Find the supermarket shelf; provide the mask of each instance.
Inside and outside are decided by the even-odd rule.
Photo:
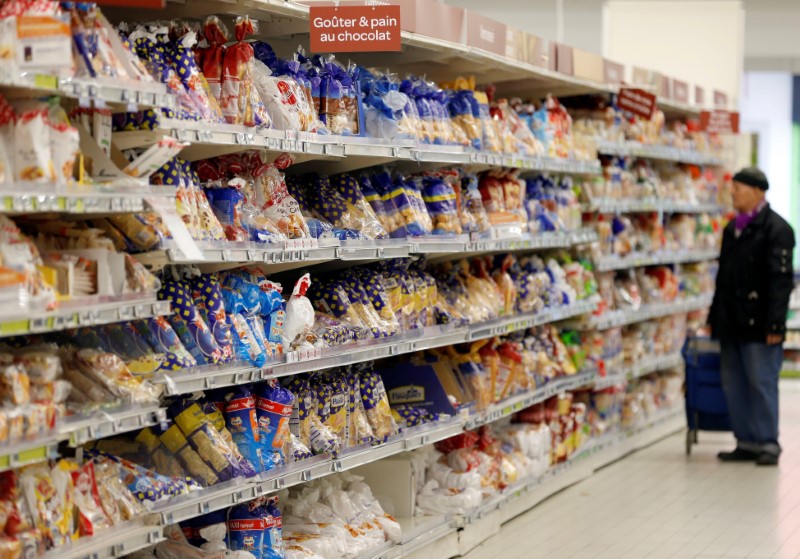
[[[656,198],[625,198],[621,199],[607,198],[598,198],[593,200],[583,208],[588,212],[614,213],[658,212],[669,213],[718,213],[722,211],[722,207],[713,203],[696,203]]]
[[[326,169],[333,173],[350,171],[394,161],[448,165],[498,166],[534,171],[596,175],[602,171],[599,161],[530,156],[477,151],[459,146],[443,146],[419,144],[412,142],[383,141],[379,139],[343,136],[323,136],[300,132],[253,128],[233,125],[163,119],[156,130],[116,132],[112,140],[119,149],[128,149],[152,145],[166,134],[190,145],[182,151],[182,157],[193,160],[250,149],[264,149],[277,153],[286,152],[294,154],[297,164],[312,161],[326,161]],[[305,170],[321,170],[309,167]]]
[[[497,404],[492,405],[486,410],[476,413],[466,421],[465,427],[470,430],[512,415],[517,412],[544,401],[555,395],[593,383],[597,373],[595,369],[574,375],[558,378],[542,386],[532,393],[513,396]]]
[[[624,366],[618,371],[611,373],[604,377],[597,377],[594,382],[594,389],[599,390],[620,384],[647,375],[651,373],[683,366],[684,362],[683,357],[680,352],[662,355],[648,357],[635,364]]]
[[[170,314],[170,305],[168,301],[157,301],[153,295],[143,295],[117,297],[93,297],[77,299],[63,303],[55,310],[47,312],[29,312],[24,314],[19,311],[11,311],[0,320],[0,337],[5,337],[30,334],[40,334],[86,326],[92,326]]]
[[[594,302],[580,302],[573,305],[505,318],[463,328],[455,328],[451,326],[437,326],[404,333],[385,339],[372,340],[309,352],[291,352],[260,368],[250,367],[240,362],[219,366],[201,367],[174,373],[166,373],[152,380],[164,385],[167,395],[173,395],[293,375],[395,356],[438,347],[442,347],[500,335],[574,317],[592,311],[595,307]]]
[[[599,261],[595,262],[595,269],[600,272],[626,269],[638,267],[696,262],[717,259],[720,252],[716,249],[694,249],[696,250],[662,251],[655,253],[632,253],[622,257],[615,255],[602,256]]]
[[[122,105],[125,110],[137,110],[142,107],[155,107],[172,109],[176,108],[176,97],[168,93],[165,85],[157,82],[149,82],[104,78],[61,78],[52,75],[34,74],[10,75],[6,72],[0,72],[0,88],[7,89],[25,90],[37,94],[59,95],[76,99],[82,104],[100,107],[108,105]]]
[[[162,423],[167,421],[166,409],[156,404],[148,405],[129,404],[108,410],[98,410],[93,413],[69,416],[60,425],[59,432],[63,440],[67,440],[71,446],[78,446],[86,442],[144,428]]]
[[[783,346],[784,351],[785,350],[800,351],[800,342],[785,342]]]
[[[97,214],[124,213],[136,213],[144,211],[148,206],[146,200],[150,198],[176,198],[176,189],[169,187],[155,187],[132,179],[110,184],[74,185],[62,187],[31,184],[16,184],[8,186],[0,186],[0,212],[9,214],[34,213]]]
[[[158,526],[145,526],[140,522],[117,525],[91,538],[83,538],[74,543],[69,547],[61,547],[53,549],[44,555],[44,559],[104,559],[119,558],[153,545],[165,540],[162,527]]]
[[[670,146],[652,145],[633,141],[617,142],[600,141],[597,145],[598,152],[602,154],[662,160],[698,165],[718,166],[723,164],[721,159],[712,155],[703,153],[690,149],[682,149]]]
[[[570,326],[582,329],[604,330],[668,316],[696,311],[710,306],[712,301],[712,295],[701,295],[692,297],[679,301],[645,304],[634,310],[622,310],[608,311],[601,315],[588,317]]]

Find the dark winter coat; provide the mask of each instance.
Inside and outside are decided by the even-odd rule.
[[[784,334],[790,296],[793,289],[793,251],[795,244],[794,232],[790,225],[767,205],[745,228],[737,238],[733,220],[724,229],[715,293],[709,317],[713,337],[722,340],[765,343],[769,334]]]

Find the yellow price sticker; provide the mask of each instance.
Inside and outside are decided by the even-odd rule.
[[[34,78],[34,83],[35,87],[39,88],[48,89],[57,89],[58,85],[58,78],[55,76],[47,75],[43,75],[37,74]]]
[[[5,322],[0,323],[0,333],[7,335],[19,333],[24,333],[28,331],[29,323],[27,319],[20,319],[20,320]]]

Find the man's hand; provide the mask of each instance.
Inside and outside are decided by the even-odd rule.
[[[783,340],[783,335],[779,334],[768,334],[766,343],[769,345],[773,345],[780,344]]]

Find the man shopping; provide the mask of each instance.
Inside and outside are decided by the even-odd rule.
[[[795,244],[794,232],[789,224],[771,209],[765,198],[769,184],[766,176],[758,168],[744,168],[733,177],[732,199],[737,215],[724,230],[715,294],[709,317],[713,338],[719,339],[721,347],[721,377],[737,447],[733,451],[719,453],[718,458],[723,461],[754,461],[760,465],[777,465],[781,449],[778,440],[778,380],[783,358],[783,344],[789,300],[793,287],[793,251]]]

